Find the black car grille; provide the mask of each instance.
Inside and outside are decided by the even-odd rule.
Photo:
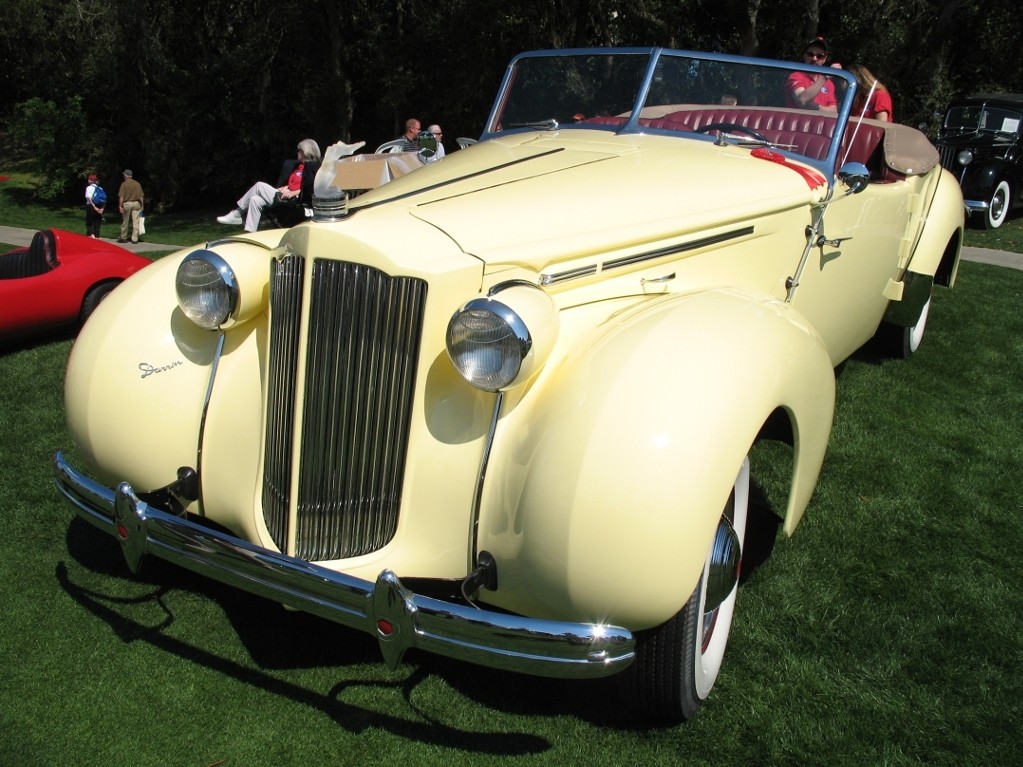
[[[956,159],[959,149],[955,147],[944,145],[939,145],[938,147],[941,166],[950,171],[956,171]]]
[[[273,541],[284,552],[288,547],[293,462],[298,461],[298,503],[296,512],[294,556],[309,560],[324,560],[356,556],[377,550],[391,539],[397,528],[427,285],[422,279],[391,276],[367,266],[324,259],[313,260],[304,358],[298,346],[303,324],[303,276],[306,258],[293,255],[274,262],[271,274],[267,417],[262,498],[264,518]],[[304,388],[299,399],[296,382],[301,364],[304,368]]]
[[[1001,157],[1006,153],[1007,147],[1003,146],[972,146],[961,144],[955,145],[939,144],[938,148],[941,165],[948,170],[955,172],[961,171],[962,167],[956,160],[959,153],[964,149],[969,148],[973,154],[974,162]]]

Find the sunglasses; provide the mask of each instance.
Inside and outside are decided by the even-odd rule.
[[[803,56],[810,58],[824,60],[828,57],[826,53],[819,53],[811,51],[805,51]]]

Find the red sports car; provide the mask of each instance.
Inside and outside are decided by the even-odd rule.
[[[0,256],[0,342],[54,328],[83,322],[114,287],[126,278],[152,262],[147,259],[110,243],[61,230],[53,229],[36,232],[29,247],[16,249]]]

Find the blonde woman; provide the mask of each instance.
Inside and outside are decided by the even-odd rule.
[[[893,121],[893,112],[891,95],[885,85],[877,79],[864,65],[855,64],[846,68],[856,79],[858,86],[856,97],[854,104],[853,114],[882,121]]]

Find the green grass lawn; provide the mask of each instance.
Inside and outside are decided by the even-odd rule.
[[[0,183],[0,225],[33,229],[58,228],[84,234],[84,209],[74,206],[53,206],[41,204],[32,198],[34,177],[26,172],[7,173],[8,180]],[[146,232],[144,239],[151,242],[180,246],[188,246],[227,234],[235,234],[241,232],[241,227],[224,227],[215,221],[216,215],[227,211],[194,211],[164,214],[149,209],[146,214]],[[103,237],[117,238],[121,219],[116,206],[116,188],[106,189],[110,196],[101,233]]]
[[[0,765],[192,766],[423,764],[428,765],[915,765],[1018,765],[1023,638],[1020,633],[1023,523],[1018,477],[1023,429],[1023,271],[964,262],[955,291],[937,293],[925,346],[907,363],[859,355],[841,367],[834,436],[818,490],[795,538],[774,537],[785,463],[773,449],[752,456],[759,515],[722,676],[694,721],[677,728],[646,728],[619,710],[607,682],[565,682],[500,673],[414,652],[393,672],[386,669],[371,638],[227,589],[150,558],[139,576],[130,575],[115,542],[76,518],[51,485],[48,461],[53,450],[70,446],[62,415],[62,378],[71,340],[54,338],[0,354],[3,438],[0,444],[0,576],[3,611],[0,640]]]

